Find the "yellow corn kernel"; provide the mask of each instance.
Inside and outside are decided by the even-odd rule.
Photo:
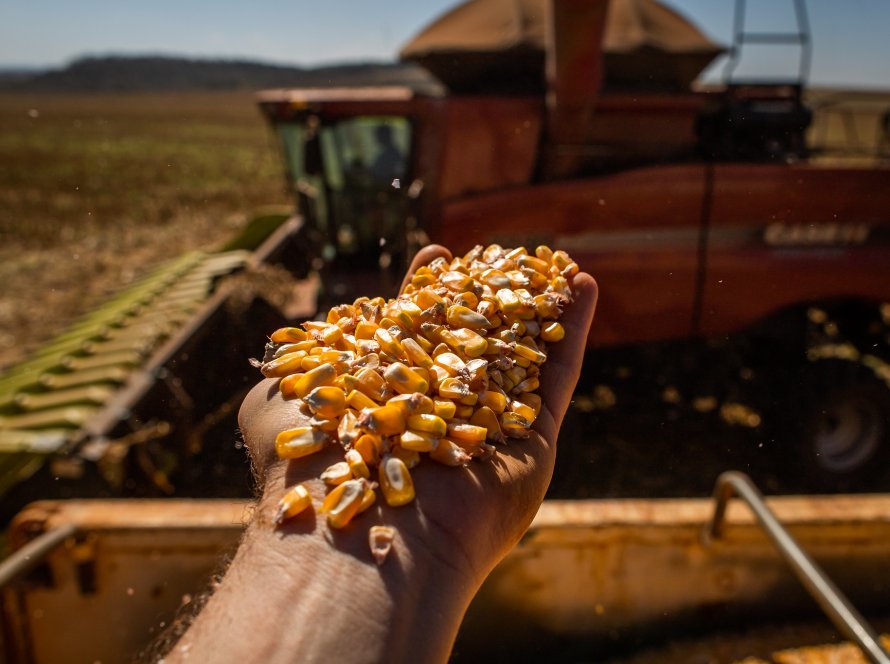
[[[501,311],[507,314],[513,313],[519,309],[522,304],[517,295],[509,288],[498,289],[495,295]]]
[[[429,454],[430,458],[442,464],[455,467],[466,465],[472,458],[463,448],[453,441],[447,438],[442,438],[438,442],[435,448]]]
[[[500,270],[492,268],[489,269],[485,270],[480,277],[480,281],[494,290],[497,291],[501,289],[510,289],[510,281],[504,272]]]
[[[452,440],[459,443],[464,442],[481,442],[485,440],[487,435],[487,429],[483,426],[479,426],[471,424],[449,424],[447,427],[447,437]]]
[[[448,399],[458,399],[469,396],[471,392],[468,385],[460,379],[451,377],[447,377],[439,382],[438,389],[438,393],[440,397]]]
[[[319,476],[324,483],[331,486],[336,486],[353,478],[352,472],[349,465],[345,460],[334,464],[326,468]]]
[[[492,409],[485,407],[481,407],[470,417],[469,424],[485,428],[487,432],[486,439],[501,443],[505,442],[498,418]]]
[[[497,414],[502,413],[506,408],[508,401],[506,396],[501,392],[494,390],[486,390],[479,393],[478,404],[484,407],[488,407]]]
[[[424,394],[417,392],[415,393],[398,395],[387,401],[387,405],[391,406],[395,406],[403,410],[406,417],[417,414],[423,414],[432,413],[434,409],[433,400]]]
[[[546,261],[542,260],[539,258],[526,255],[519,257],[517,261],[520,266],[532,269],[543,275],[549,275],[550,264]]]
[[[322,363],[318,355],[310,355],[302,358],[300,363],[302,371],[307,372],[320,366]],[[336,367],[335,370],[336,373]]]
[[[527,337],[520,342],[516,343],[514,349],[514,353],[519,356],[537,364],[541,364],[546,361],[547,357],[546,354],[528,344],[531,342]]]
[[[346,403],[348,407],[353,408],[358,411],[360,411],[366,408],[375,408],[380,405],[364,393],[357,389],[350,391],[346,397]]]
[[[528,277],[521,269],[507,270],[505,273],[509,280],[513,289],[525,288],[529,286],[530,282]]]
[[[368,467],[361,453],[354,449],[350,449],[344,455],[346,462],[352,473],[356,478],[370,478],[370,473]]]
[[[529,434],[530,422],[515,412],[507,411],[499,416],[502,431],[506,436],[514,438],[527,438]]]
[[[402,341],[402,346],[410,362],[414,365],[420,367],[427,368],[432,365],[433,360],[416,339],[408,337]]]
[[[362,434],[354,443],[354,449],[359,453],[367,465],[377,465],[380,459],[381,437],[373,434]]]
[[[420,289],[435,284],[437,281],[436,276],[430,273],[424,274],[415,274],[412,278],[410,284]]]
[[[552,263],[561,271],[567,267],[573,262],[571,258],[568,253],[562,250],[557,250],[553,252]]]
[[[448,372],[449,376],[458,376],[464,373],[466,369],[466,363],[460,357],[453,353],[447,352],[441,352],[434,357],[434,363],[443,368]]]
[[[328,436],[322,431],[309,427],[300,427],[280,432],[276,437],[275,444],[276,451],[280,459],[294,459],[303,457],[320,451],[328,440]]]
[[[347,480],[335,488],[326,496],[321,507],[320,512],[327,514],[328,523],[333,528],[339,529],[345,527],[358,512],[368,485],[366,480],[362,479]]]
[[[504,372],[504,377],[508,379],[515,385],[526,379],[527,373],[526,369],[518,366],[514,366],[514,367]]]
[[[387,504],[394,507],[404,505],[412,501],[415,496],[414,486],[408,468],[402,460],[393,456],[387,456],[382,461],[379,467],[379,483]]]
[[[479,297],[473,291],[466,291],[455,296],[453,303],[455,305],[462,306],[474,310],[479,305]]]
[[[515,394],[526,392],[532,392],[538,389],[539,385],[539,380],[536,376],[534,377],[527,378],[517,384],[512,388],[512,392]]]
[[[560,295],[569,300],[572,299],[571,289],[566,278],[560,275],[552,279],[549,286],[556,294]]]
[[[473,405],[459,404],[456,406],[455,419],[469,419],[475,411],[475,407]]]
[[[453,270],[447,272],[441,276],[439,280],[442,285],[449,290],[455,292],[459,292],[472,290],[475,281],[468,275],[458,271]]]
[[[347,394],[354,390],[357,380],[354,376],[348,373],[340,373],[334,382],[334,385],[340,389],[346,394]]]
[[[312,505],[311,497],[307,489],[302,483],[295,486],[286,493],[279,503],[274,519],[275,524],[279,525],[285,521],[294,517]]]
[[[391,550],[395,534],[395,530],[391,527],[387,526],[372,526],[369,531],[369,546],[373,557],[377,565],[381,565],[385,560]]]
[[[563,327],[560,323],[554,321],[547,323],[542,327],[540,335],[541,339],[547,342],[557,342],[563,339],[565,335],[565,331]]]
[[[478,401],[478,394],[471,392],[467,395],[457,399],[458,408],[463,405],[470,406],[474,406]]]
[[[486,329],[490,328],[490,323],[486,317],[474,311],[466,306],[455,304],[448,308],[446,315],[446,320],[451,327],[460,328],[469,328],[477,330]]]
[[[444,305],[444,299],[433,290],[429,288],[423,288],[414,295],[414,302],[420,307],[425,310],[438,305]]]
[[[474,391],[478,391],[484,388],[487,384],[487,370],[489,362],[487,360],[479,358],[475,358],[466,363],[466,374],[470,388]]]
[[[328,385],[333,385],[337,377],[337,371],[332,365],[324,364],[302,374],[296,374],[283,379],[279,387],[282,393],[286,396],[300,398],[305,398],[311,391],[317,387]]]
[[[515,354],[511,354],[511,358],[513,361],[515,366],[519,366],[527,369],[527,368],[531,366],[532,362],[528,359]]]
[[[329,419],[336,418],[343,414],[347,406],[345,396],[343,392],[339,387],[333,386],[323,386],[313,389],[303,400],[309,405],[310,409],[318,418],[325,419]]]
[[[267,378],[276,377],[283,377],[287,375],[297,373],[302,371],[301,362],[307,355],[306,351],[297,351],[283,355],[263,364],[260,369],[262,374]]]
[[[515,400],[531,407],[534,411],[535,418],[540,414],[542,403],[542,399],[540,395],[533,393],[523,393],[516,396]]]
[[[414,450],[410,450],[405,448],[400,445],[394,445],[391,451],[390,455],[401,460],[409,470],[415,467],[420,463],[420,453]]]
[[[425,393],[429,388],[429,383],[416,373],[404,364],[400,362],[396,362],[387,367],[384,373],[384,378],[391,388],[400,394]]]
[[[551,263],[553,258],[553,250],[546,245],[541,245],[535,248],[535,256],[540,259],[548,263]]]
[[[429,452],[434,448],[439,437],[426,432],[414,431],[409,429],[400,435],[399,444],[403,449],[410,450],[417,452]]]
[[[452,400],[443,398],[433,399],[434,407],[434,414],[447,421],[451,419],[455,416],[456,406]]]
[[[381,351],[386,353],[402,361],[408,361],[408,357],[400,342],[393,337],[389,330],[379,327],[374,334],[374,338],[380,345]]]
[[[427,433],[437,438],[444,436],[446,432],[447,426],[446,421],[434,414],[418,414],[407,417],[407,428],[416,431]]]
[[[296,327],[284,327],[278,329],[271,334],[270,339],[273,343],[294,343],[304,341],[307,339],[308,335],[304,330]]]
[[[532,406],[522,402],[517,399],[510,400],[510,411],[517,414],[530,423],[536,419],[537,414]]]
[[[383,401],[391,394],[386,381],[376,370],[367,367],[360,370],[356,375],[357,381],[356,388],[375,401]]]
[[[487,350],[488,346],[487,339],[469,328],[461,328],[453,330],[443,329],[440,334],[442,340],[454,349],[470,358],[479,357]]]
[[[528,253],[526,247],[521,246],[511,250],[507,252],[505,256],[507,259],[516,260],[523,256],[526,256]]]
[[[380,327],[374,322],[363,320],[356,325],[354,334],[357,340],[373,340],[376,330]]]
[[[382,406],[378,408],[363,410],[358,419],[358,424],[365,432],[385,436],[402,434],[406,427],[406,419],[402,410],[394,406]]]

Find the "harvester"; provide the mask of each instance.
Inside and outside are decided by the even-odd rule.
[[[595,659],[678,643],[680,662],[714,653],[715,641],[687,641],[719,631],[738,657],[790,643],[773,640],[755,644],[743,632],[829,614],[837,632],[820,622],[807,639],[854,638],[874,662],[885,656],[869,620],[886,612],[890,500],[858,492],[887,478],[890,397],[888,341],[890,167],[884,162],[821,154],[806,141],[812,117],[803,85],[810,44],[802,2],[796,2],[802,70],[791,80],[694,85],[697,75],[724,50],[676,12],[652,0],[472,0],[443,15],[406,46],[400,54],[434,76],[423,86],[265,91],[258,98],[281,147],[298,214],[264,244],[261,255],[291,270],[311,302],[289,310],[291,319],[366,294],[392,295],[410,255],[429,241],[461,253],[478,244],[562,247],[599,280],[601,296],[582,385],[617,356],[615,377],[642,370],[623,361],[633,355],[699,348],[673,381],[691,394],[702,374],[711,385],[756,389],[763,417],[794,422],[776,457],[812,485],[858,493],[764,498],[739,472],[720,476],[715,505],[704,497],[547,500],[525,538],[488,580],[468,614],[454,654],[457,662],[525,656]],[[36,502],[14,518],[9,537],[19,552],[3,569],[5,643],[10,661],[121,660],[178,620],[240,534],[250,502],[221,500],[133,500]],[[80,467],[114,450],[139,444],[132,434],[154,435],[133,399],[119,401],[100,426],[86,422],[66,444]],[[170,358],[182,359],[175,341],[144,383],[163,379],[161,403],[188,403],[182,380],[170,380]],[[559,463],[574,463],[585,445],[590,413],[577,412],[566,422]],[[753,35],[737,24],[732,63],[744,41],[788,40],[788,35]],[[755,516],[726,502],[735,494],[743,497]],[[684,459],[684,449],[671,449],[662,456]],[[695,473],[695,458],[679,464]]]

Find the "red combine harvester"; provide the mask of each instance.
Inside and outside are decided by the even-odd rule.
[[[419,63],[442,81],[439,89],[379,88],[278,90],[261,94],[261,107],[281,141],[290,184],[330,303],[345,301],[362,292],[391,290],[411,253],[427,242],[442,243],[460,254],[476,244],[548,245],[565,249],[601,283],[601,301],[589,344],[597,350],[693,339],[729,347],[735,360],[719,374],[710,358],[696,362],[694,373],[712,386],[739,384],[738,375],[758,377],[754,399],[765,417],[795,425],[783,433],[797,442],[792,455],[813,481],[830,487],[846,477],[850,487],[876,473],[890,446],[890,368],[887,364],[890,282],[890,163],[858,162],[812,153],[805,138],[812,114],[804,102],[803,78],[809,50],[805,11],[799,1],[801,72],[792,82],[755,83],[738,81],[708,90],[693,89],[693,80],[723,50],[677,13],[653,0],[567,1],[506,2],[481,0],[465,3],[435,21],[402,50],[402,58]],[[737,25],[740,43],[747,34]]]

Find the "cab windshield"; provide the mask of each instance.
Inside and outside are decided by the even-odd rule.
[[[280,131],[292,185],[298,195],[300,211],[323,245],[322,253],[326,261],[347,257],[358,265],[388,263],[404,252],[408,196],[411,125],[407,118],[396,116],[363,116],[328,122],[312,116],[305,123],[280,125]]]

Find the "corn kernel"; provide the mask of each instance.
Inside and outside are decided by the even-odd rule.
[[[341,484],[346,481],[352,479],[353,476],[348,463],[344,461],[333,464],[327,468],[320,474],[320,478],[326,485],[335,486]]]
[[[491,325],[486,317],[474,311],[466,306],[455,304],[447,309],[446,320],[448,324],[456,328],[469,328],[477,330],[488,329]]]
[[[294,459],[303,457],[320,451],[328,440],[328,436],[322,431],[308,427],[301,427],[283,431],[277,434],[275,442],[276,451],[280,459]]]
[[[354,449],[359,452],[366,464],[373,465],[378,465],[380,458],[381,437],[373,434],[362,434],[354,443]]]
[[[358,423],[361,428],[368,433],[376,434],[381,436],[385,436],[401,434],[406,429],[405,415],[398,407],[386,405],[373,409],[363,410],[358,419]]]
[[[370,478],[370,473],[368,467],[361,454],[356,449],[351,449],[346,452],[344,456],[352,475],[358,478]]]
[[[387,504],[394,507],[406,504],[412,501],[415,496],[414,486],[408,468],[402,460],[392,456],[387,456],[382,461],[379,467],[379,483]]]
[[[456,467],[465,465],[471,460],[471,456],[460,446],[453,441],[447,438],[443,438],[438,441],[436,448],[429,453],[430,458],[444,465]]]
[[[298,374],[296,378],[290,380],[285,384],[283,379],[280,389],[284,395],[303,399],[314,389],[321,386],[332,385],[337,377],[337,373],[334,367],[327,364],[323,364],[303,374]]]
[[[434,414],[447,421],[451,419],[455,416],[456,406],[454,402],[449,399],[438,398],[433,400],[434,404]]]
[[[505,442],[498,418],[494,411],[487,407],[480,407],[472,416],[469,421],[469,424],[486,428],[486,439],[501,443]]]
[[[270,339],[273,343],[294,343],[307,340],[307,333],[302,329],[294,327],[284,327],[278,329],[271,334]]]
[[[260,369],[262,374],[267,378],[276,377],[283,377],[290,374],[301,372],[301,362],[307,355],[306,351],[297,351],[283,355],[263,364]]]
[[[312,505],[310,494],[304,485],[300,484],[295,486],[285,494],[285,495],[280,501],[274,519],[275,524],[279,525],[285,521],[294,517]]]
[[[429,383],[416,373],[400,362],[396,362],[387,367],[384,373],[384,377],[389,386],[397,392],[401,394],[424,393],[429,389]]]
[[[350,391],[346,397],[346,402],[349,407],[360,411],[366,408],[375,408],[380,405],[364,393],[359,390],[355,389]]]
[[[486,427],[469,424],[449,424],[447,427],[447,437],[456,442],[481,442],[485,440],[487,435]]]
[[[339,387],[331,386],[322,386],[314,389],[306,396],[304,400],[309,406],[312,412],[318,417],[324,419],[330,419],[338,417],[343,414],[347,406],[345,396],[343,392]]]
[[[395,406],[403,410],[406,417],[411,415],[432,413],[434,409],[434,404],[432,399],[424,394],[418,392],[410,394],[397,395],[386,402],[390,406]]]
[[[418,414],[407,417],[407,428],[416,431],[428,433],[432,436],[438,438],[445,435],[447,426],[445,420],[434,414]]]
[[[353,517],[357,514],[362,502],[367,486],[366,479],[356,479],[347,481],[339,485],[327,495],[323,502],[320,512],[327,514],[328,523],[333,528],[339,529],[345,527]]]
[[[375,525],[370,528],[369,533],[369,544],[372,556],[377,564],[381,565],[385,560],[392,548],[395,532],[392,527]]]
[[[433,364],[433,360],[416,339],[408,337],[402,341],[402,346],[410,362],[415,366],[427,368]]]
[[[565,335],[565,331],[563,327],[560,323],[554,321],[546,324],[542,327],[540,335],[542,340],[549,342],[557,342],[563,339]]]
[[[505,411],[507,404],[507,398],[503,393],[493,390],[486,390],[479,393],[479,398],[478,403],[482,406],[487,407],[494,411],[496,414]]]
[[[431,452],[435,447],[439,437],[426,432],[416,431],[409,429],[400,435],[399,444],[403,449],[410,450],[417,452]]]

